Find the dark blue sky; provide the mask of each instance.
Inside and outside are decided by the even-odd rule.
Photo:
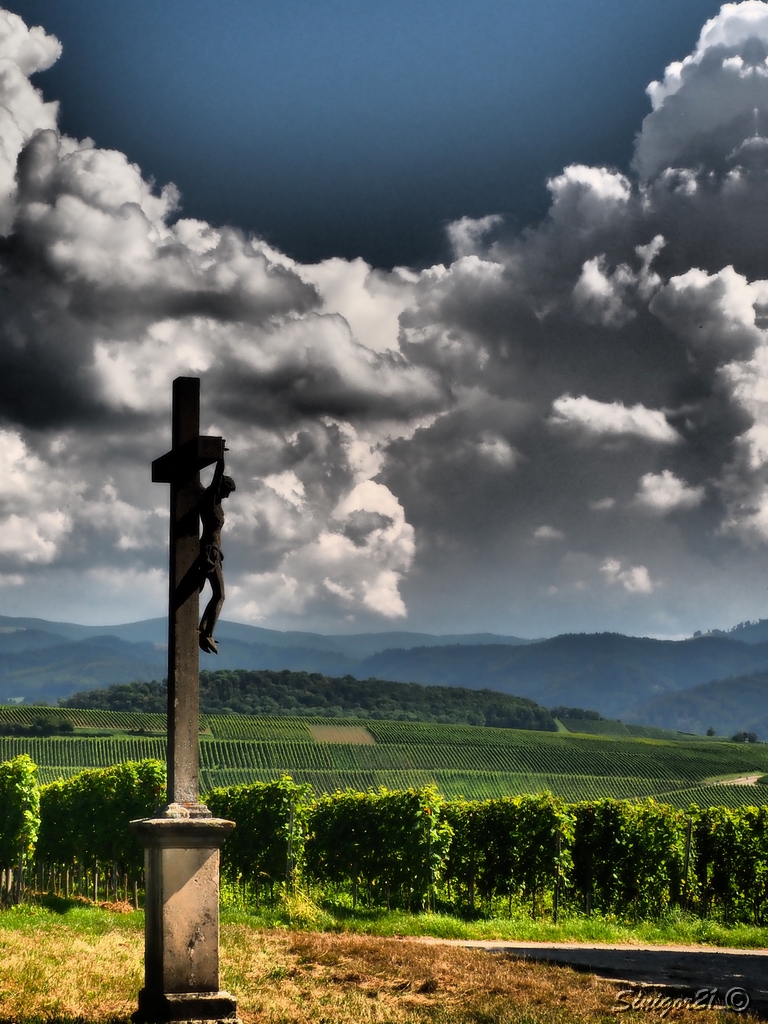
[[[548,206],[545,178],[571,162],[628,166],[635,132],[650,108],[644,89],[669,63],[691,50],[703,23],[720,8],[714,0],[483,0],[380,0],[375,4],[349,0],[281,0],[280,4],[245,0],[135,0],[120,4],[93,0],[22,0],[5,5],[31,24],[41,24],[60,38],[65,52],[55,66],[35,79],[47,97],[61,100],[63,131],[125,152],[160,183],[172,180],[182,189],[184,215],[251,229],[301,261],[360,254],[377,266],[424,265],[445,257],[444,224],[457,217],[501,213],[518,226],[540,219]]]

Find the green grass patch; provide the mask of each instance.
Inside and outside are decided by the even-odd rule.
[[[333,932],[387,937],[400,936],[425,936],[462,940],[503,940],[529,942],[562,942],[702,945],[729,948],[759,949],[768,947],[768,928],[745,925],[730,926],[681,912],[673,912],[663,919],[636,923],[598,915],[567,915],[556,924],[549,920],[534,920],[527,916],[470,920],[449,914],[356,909],[319,905],[302,895],[289,898],[275,906],[258,910],[224,906],[221,910],[222,927],[241,925],[263,929]],[[114,931],[141,932],[144,926],[144,911],[122,914],[68,900],[47,897],[43,903],[25,903],[0,911],[0,929],[30,932],[66,928],[80,935],[100,936]]]
[[[424,936],[460,940],[504,940],[520,942],[572,942],[606,944],[690,945],[717,946],[727,948],[761,949],[768,947],[768,928],[745,925],[730,926],[676,910],[660,920],[641,922],[623,921],[612,916],[568,914],[556,923],[548,919],[535,920],[528,916],[471,920],[450,914],[357,909],[315,904],[308,897],[298,897],[276,906],[259,910],[223,907],[222,924],[246,924],[260,928],[319,931],[387,937],[402,936]]]
[[[75,901],[45,896],[41,902],[26,902],[0,910],[0,930],[36,933],[43,931],[53,931],[64,928],[82,936],[99,936],[118,931],[131,932],[144,931],[144,912],[116,913]]]

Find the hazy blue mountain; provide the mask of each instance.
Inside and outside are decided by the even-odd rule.
[[[503,644],[508,645],[524,645],[537,642],[516,637],[485,633],[450,635],[438,635],[400,631],[343,635],[326,635],[308,632],[275,630],[222,620],[217,627],[216,634],[218,638],[235,640],[251,645],[262,645],[272,648],[296,648],[321,652],[332,652],[356,659],[360,659],[389,648],[407,649],[424,646]],[[43,619],[0,616],[0,636],[3,630],[43,631],[63,639],[77,640],[100,636],[112,636],[131,642],[167,643],[167,618],[161,617],[131,623],[103,626],[86,626],[70,623],[49,622]]]
[[[374,678],[433,685],[486,688],[534,700],[546,706],[564,705],[596,708],[603,716],[691,730],[695,710],[685,711],[685,720],[666,717],[662,705],[650,707],[659,698],[717,680],[768,671],[768,643],[744,642],[741,637],[751,632],[743,626],[726,635],[709,634],[685,641],[666,641],[609,634],[578,634],[531,642],[485,634],[451,637],[402,632],[332,636],[298,632],[287,633],[223,621],[216,632],[221,642],[219,656],[201,655],[201,669],[289,670],[338,677]],[[162,679],[166,672],[166,622],[161,618],[109,627],[90,627],[32,619],[0,617],[0,701],[16,698],[53,700],[79,691],[139,680]],[[702,711],[696,721],[722,728]],[[753,732],[752,723],[740,722],[739,727]],[[651,720],[639,713],[662,716]]]
[[[717,734],[729,736],[741,731],[755,732],[762,741],[768,739],[768,673],[762,672],[744,676],[732,677],[707,683],[679,692],[662,696],[638,709],[636,720],[644,724],[693,732],[704,733],[711,726]]]
[[[67,638],[61,635],[34,628],[0,627],[0,653],[8,653],[34,650],[56,646],[67,642]]]
[[[162,677],[166,670],[166,651],[159,646],[147,643],[131,643],[115,637],[104,636],[72,641],[21,651],[0,651],[0,702],[6,702],[22,696],[27,704],[39,699],[51,702],[81,689],[107,685],[134,679],[149,679]]]
[[[360,659],[349,657],[339,651],[311,649],[300,647],[283,647],[254,643],[247,643],[226,636],[224,632],[217,630],[219,655],[200,654],[200,670],[237,669],[263,669],[317,672],[331,676],[355,675]]]
[[[707,636],[684,641],[666,641],[611,634],[565,635],[521,647],[494,645],[475,647],[422,648],[410,651],[386,651],[363,660],[357,668],[358,676],[477,688],[485,687],[530,698],[550,707],[560,704],[594,708],[607,717],[637,720],[634,711],[659,695],[685,689],[715,679],[768,669],[768,645],[750,645],[722,637]]]
[[[158,617],[133,623],[94,627],[70,623],[49,622],[38,618],[0,616],[0,703],[21,697],[26,701],[59,699],[76,691],[119,683],[165,677],[166,671],[167,619]],[[217,635],[221,642],[219,656],[201,655],[201,669],[265,669],[316,672],[331,676],[355,675],[362,658],[397,643],[406,647],[426,644],[481,644],[489,640],[506,645],[525,644],[531,641],[491,634],[470,634],[459,637],[402,632],[330,636],[306,632],[284,632],[224,621],[218,624]]]

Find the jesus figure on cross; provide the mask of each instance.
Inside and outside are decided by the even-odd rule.
[[[218,654],[218,647],[213,632],[224,602],[225,594],[222,562],[224,557],[221,548],[221,533],[224,522],[224,515],[221,502],[237,489],[233,477],[224,474],[224,457],[217,460],[212,482],[203,492],[200,500],[199,511],[202,528],[200,543],[200,592],[209,581],[212,593],[201,619],[198,631],[200,647],[204,652]]]

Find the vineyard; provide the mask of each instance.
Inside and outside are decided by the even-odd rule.
[[[660,739],[697,739],[693,734],[677,733],[651,726],[627,724],[616,720],[598,720],[561,718],[561,723],[568,732],[582,734],[622,737]]]
[[[674,806],[739,806],[757,802],[753,786],[712,786],[707,783],[727,776],[768,774],[768,746],[698,739],[672,740],[641,737],[538,732],[497,728],[388,721],[333,720],[333,741],[325,742],[329,719],[201,715],[200,759],[202,789],[273,780],[288,772],[297,782],[310,784],[318,795],[348,788],[364,790],[381,786],[394,789],[434,785],[447,798],[481,799],[549,792],[571,802],[608,797],[626,799],[654,797]],[[62,708],[1,707],[0,722],[29,724],[47,712],[73,723],[75,734],[46,736],[0,736],[0,762],[27,753],[37,765],[42,783],[73,776],[81,770],[149,759],[165,760],[164,715]]]
[[[354,910],[358,905],[501,916],[525,913],[558,921],[558,914],[611,914],[634,920],[662,917],[675,908],[729,924],[740,922],[764,925],[768,919],[768,807],[687,807],[684,811],[659,802],[604,799],[568,803],[550,793],[482,800],[445,800],[434,786],[313,794],[311,787],[285,776],[273,781],[216,788],[205,799],[214,815],[237,823],[222,849],[221,870],[227,894],[240,908],[273,904],[298,887],[322,904]],[[7,906],[50,893],[66,898],[141,903],[144,884],[142,851],[127,823],[151,815],[165,800],[165,768],[159,761],[128,762],[109,768],[87,770],[40,787],[36,767],[27,754],[0,764],[0,903]]]

